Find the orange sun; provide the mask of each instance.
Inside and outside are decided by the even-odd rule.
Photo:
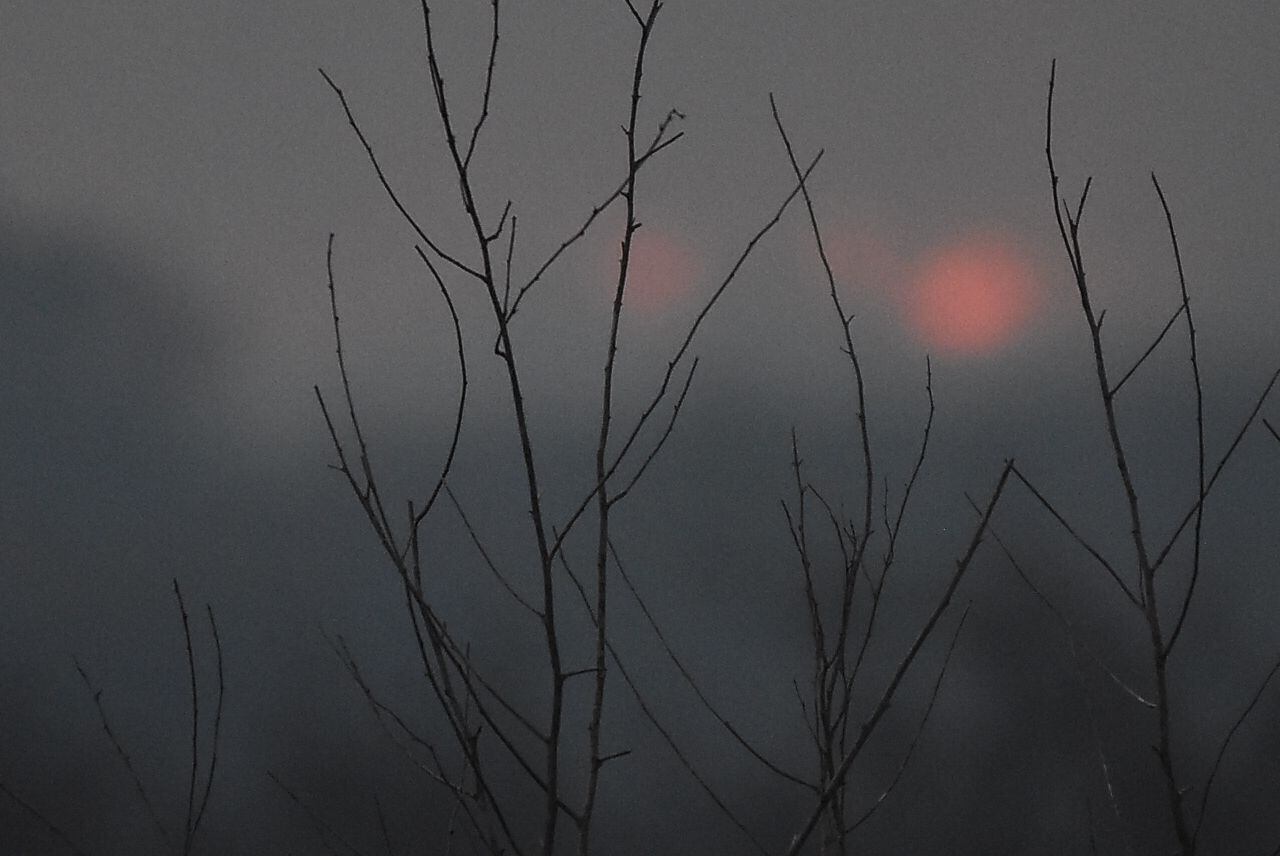
[[[930,348],[957,354],[978,354],[990,352],[1013,342],[1025,332],[1037,309],[1039,290],[1032,268],[1009,242],[993,235],[978,235],[968,237],[934,251],[925,258],[908,290],[906,311],[911,329]]]

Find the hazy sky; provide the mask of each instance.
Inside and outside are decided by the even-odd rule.
[[[0,373],[5,404],[0,449],[0,780],[29,794],[97,853],[146,853],[148,829],[106,744],[71,656],[92,675],[176,818],[184,764],[181,637],[168,580],[222,616],[231,676],[226,783],[217,795],[209,853],[317,847],[293,805],[263,782],[266,767],[315,785],[318,801],[391,775],[369,760],[387,749],[316,628],[346,635],[390,682],[414,676],[393,579],[335,473],[311,384],[337,392],[324,263],[330,233],[354,380],[392,486],[402,493],[432,476],[446,445],[457,379],[447,314],[318,67],[341,87],[404,200],[442,244],[466,248],[465,223],[431,103],[418,3],[11,0],[0,10]],[[1068,198],[1094,177],[1081,237],[1115,366],[1128,368],[1178,305],[1177,278],[1150,172],[1158,173],[1175,216],[1199,331],[1214,459],[1279,361],[1280,16],[1269,2],[1120,4],[671,0],[658,18],[641,105],[646,137],[672,107],[686,136],[642,173],[640,268],[622,337],[622,415],[655,383],[687,322],[791,187],[791,173],[768,109],[772,92],[802,159],[826,150],[812,183],[835,274],[864,354],[876,446],[894,485],[905,477],[924,412],[924,355],[931,354],[939,426],[916,536],[924,589],[969,525],[963,492],[986,493],[1004,457],[1018,458],[1119,552],[1124,546],[1114,474],[1107,470],[1086,332],[1054,223],[1043,151],[1049,62],[1057,58],[1055,155]],[[850,505],[858,495],[847,368],[807,224],[795,207],[763,243],[699,335],[699,375],[684,420],[622,526],[674,631],[726,702],[780,746],[771,724],[789,700],[790,653],[805,643],[802,607],[778,500],[788,489],[789,430],[797,427],[815,477]],[[526,276],[621,179],[634,22],[621,1],[505,3],[491,117],[475,156],[482,213],[492,222],[508,199],[519,220],[515,277]],[[1216,558],[1182,686],[1213,701],[1190,706],[1189,744],[1221,732],[1280,647],[1274,558],[1280,447],[1258,430],[1246,439],[1205,542]],[[972,829],[972,852],[1038,852],[1053,835],[1000,838],[1005,819],[963,823],[968,806],[1013,800],[975,756],[1061,732],[1033,675],[1048,667],[1069,690],[1074,679],[1060,641],[1032,631],[1046,618],[995,555],[969,594],[985,613],[941,731],[968,748],[935,769],[964,771],[977,801],[947,807],[938,840]],[[565,508],[584,482],[619,218],[607,216],[549,275],[517,322],[552,503]],[[503,556],[528,548],[504,535],[524,513],[508,411],[483,300],[456,282],[476,388],[456,484]],[[1156,518],[1168,530],[1194,489],[1190,383],[1184,337],[1166,343],[1121,401]],[[1092,571],[1022,494],[1005,524],[1103,639],[1134,640],[1102,586],[1069,582]],[[487,35],[487,3],[440,2],[435,16],[446,81],[468,127],[477,112]],[[1233,794],[1247,808],[1248,782],[1280,783],[1280,736],[1273,724],[1251,732]],[[726,771],[728,790],[756,808],[763,832],[781,840],[791,820],[750,776]],[[6,800],[1,803],[0,849],[45,847],[37,826]],[[483,637],[490,593],[469,582],[443,595]],[[1043,830],[1072,829],[1084,801],[1040,793]],[[714,827],[687,852],[739,852],[729,829]],[[455,523],[439,524],[440,554],[473,560]],[[917,781],[920,806],[949,796],[926,764]],[[1044,660],[1004,650],[1018,632],[1044,641]],[[872,840],[903,847],[903,827],[886,821]],[[636,817],[678,810],[656,797]],[[1274,692],[1258,720],[1278,721]],[[1276,828],[1243,833],[1274,845]]]

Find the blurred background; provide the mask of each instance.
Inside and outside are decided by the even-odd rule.
[[[324,257],[329,233],[351,378],[387,496],[419,496],[433,482],[448,445],[459,377],[448,313],[318,67],[340,85],[402,199],[439,244],[475,258],[431,97],[418,3],[18,2],[0,10],[0,389],[0,779],[93,854],[165,852],[99,722],[84,667],[168,826],[181,826],[190,748],[185,650],[172,579],[186,594],[209,717],[214,659],[203,604],[215,609],[227,662],[224,737],[201,853],[328,853],[309,817],[266,777],[269,769],[362,852],[383,852],[374,797],[387,815],[394,853],[442,842],[451,803],[422,779],[379,727],[324,636],[343,636],[375,685],[427,726],[431,719],[397,582],[339,474],[311,386],[339,395]],[[621,335],[619,420],[635,419],[700,307],[793,186],[768,103],[773,93],[801,161],[826,151],[811,182],[832,268],[863,363],[877,475],[899,497],[926,417],[926,354],[931,360],[936,423],[873,653],[881,679],[898,660],[970,537],[973,512],[1010,456],[1116,564],[1132,563],[1122,496],[1107,449],[1087,332],[1054,220],[1043,146],[1049,66],[1057,58],[1054,153],[1069,200],[1093,177],[1081,239],[1114,373],[1129,368],[1179,306],[1178,278],[1150,172],[1158,173],[1176,221],[1198,328],[1210,463],[1222,455],[1279,362],[1278,17],[1265,2],[1096,7],[1045,3],[703,2],[664,7],[649,54],[641,112],[646,139],[673,107],[685,136],[643,170],[637,267]],[[808,681],[805,600],[780,501],[793,498],[792,430],[811,479],[847,510],[862,492],[851,373],[807,220],[796,205],[760,244],[697,333],[698,373],[673,437],[617,520],[619,553],[676,647],[739,729],[807,776],[814,767],[791,681]],[[857,840],[868,852],[1089,853],[1091,824],[1101,852],[1168,852],[1151,751],[1154,721],[1094,668],[1079,679],[1067,636],[990,543],[959,591],[970,612],[933,714],[901,783]],[[624,3],[504,4],[491,114],[473,160],[482,215],[492,224],[509,199],[518,222],[513,281],[523,282],[625,176],[625,123],[637,27]],[[1183,774],[1199,786],[1225,735],[1280,652],[1277,510],[1280,445],[1258,425],[1246,435],[1207,513],[1200,587],[1170,672]],[[607,314],[623,220],[613,209],[544,276],[514,322],[549,508],[562,519],[590,486]],[[519,453],[484,296],[450,270],[472,374],[468,420],[451,483],[477,530],[520,588],[536,587]],[[605,724],[630,757],[609,765],[599,835],[603,853],[742,853],[749,845],[686,776],[618,683]],[[633,605],[618,594],[618,648],[695,762],[766,845],[780,851],[805,813],[804,797],[745,757],[685,689]],[[1108,579],[1023,490],[1009,488],[994,528],[1113,670],[1149,692],[1143,626]],[[1181,324],[1119,396],[1120,417],[1156,544],[1170,536],[1195,497],[1195,399]],[[538,634],[489,577],[455,514],[442,508],[428,523],[434,596],[492,674],[538,704]],[[1272,687],[1231,744],[1202,835],[1209,852],[1267,853],[1280,841],[1272,811],[1280,770],[1280,691]],[[478,116],[489,30],[486,4],[440,3],[433,16],[449,94],[465,128]],[[950,613],[854,778],[867,805],[882,793],[914,732],[958,612]],[[0,851],[67,853],[13,800],[0,798]],[[1170,610],[1186,581],[1185,543],[1169,559]],[[1111,816],[1096,749],[1110,759],[1123,821]]]

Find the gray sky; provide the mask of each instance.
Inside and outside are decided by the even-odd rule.
[[[266,767],[340,788],[369,776],[378,735],[315,628],[344,633],[391,679],[413,675],[393,582],[335,474],[311,384],[337,392],[323,259],[330,231],[353,377],[395,488],[420,486],[443,455],[457,379],[447,315],[318,67],[338,82],[405,201],[445,246],[466,246],[456,187],[432,112],[417,3],[10,2],[0,9],[0,376],[7,404],[0,442],[8,495],[0,504],[0,746],[0,779],[35,795],[98,852],[137,852],[135,810],[123,793],[71,655],[106,689],[148,769],[181,780],[183,664],[168,580],[220,611],[235,681],[226,786],[208,846],[250,853],[310,840],[285,799],[260,782]],[[1279,16],[1269,3],[670,2],[659,18],[641,107],[646,130],[676,107],[685,137],[644,170],[638,200],[654,297],[637,292],[622,334],[622,415],[633,415],[691,316],[791,186],[789,168],[768,110],[772,92],[802,158],[826,149],[812,185],[842,294],[856,314],[882,471],[905,478],[923,413],[924,355],[931,353],[939,421],[913,561],[950,561],[969,521],[962,492],[985,493],[1005,456],[1014,455],[1120,552],[1115,476],[1107,470],[1085,329],[1054,225],[1043,148],[1048,65],[1057,58],[1055,154],[1068,198],[1094,176],[1082,238],[1115,367],[1128,367],[1178,305],[1177,280],[1150,171],[1158,173],[1175,215],[1199,330],[1214,459],[1279,361]],[[768,738],[804,631],[779,498],[788,490],[788,432],[796,425],[817,479],[851,505],[858,495],[846,366],[807,225],[795,207],[765,241],[699,335],[700,374],[678,431],[623,525],[673,630],[730,706],[752,711],[760,688],[739,674],[765,674],[784,690],[755,714]],[[508,198],[519,221],[515,274],[526,276],[620,180],[634,25],[624,3],[580,2],[505,5],[491,119],[475,155],[481,204],[492,221]],[[1213,700],[1187,714],[1194,747],[1221,731],[1277,650],[1274,517],[1280,448],[1257,430],[1246,439],[1205,543],[1217,558],[1184,687]],[[566,508],[590,471],[586,421],[596,407],[603,319],[621,220],[608,217],[548,275],[517,323],[553,504]],[[943,732],[980,747],[1004,726],[1042,747],[1036,661],[1001,652],[1001,635],[1036,634],[1036,605],[995,558],[969,594],[986,609]],[[504,394],[482,300],[456,281],[476,388],[456,484],[500,554],[521,555],[508,523],[524,515]],[[1194,489],[1185,339],[1166,343],[1121,401],[1156,519],[1168,530]],[[1006,524],[1084,617],[1123,630],[1102,586],[1070,587],[1084,565],[1022,495]],[[487,32],[485,3],[440,3],[437,17],[446,81],[468,127],[477,109]],[[934,271],[969,264],[1012,290],[973,322],[924,320]],[[916,778],[921,804],[946,795],[943,769],[984,779],[985,762],[944,752]],[[1036,852],[1036,838],[999,839],[999,819],[973,826],[975,852]],[[489,591],[449,588],[461,623],[484,627]],[[1071,828],[1081,804],[1041,793],[1044,830]],[[1233,797],[1246,808],[1249,781],[1279,781],[1274,763],[1243,761]],[[440,553],[473,562],[456,524],[439,524]],[[1275,728],[1251,731],[1248,757],[1279,757]],[[1043,641],[1060,683],[1072,687],[1071,667],[1058,642]],[[962,322],[994,329],[978,344],[946,338]],[[744,805],[776,804],[727,771]],[[902,847],[901,828],[886,820],[873,839]],[[333,739],[353,722],[370,732],[349,744]],[[761,826],[787,830],[788,817],[759,813]],[[70,790],[82,753],[95,772]],[[25,817],[4,802],[0,822]]]

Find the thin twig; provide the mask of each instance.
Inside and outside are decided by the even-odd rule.
[[[499,0],[491,0],[492,14],[491,42],[485,76],[485,83],[480,114],[472,131],[463,162],[465,168],[469,165],[481,130],[489,114],[489,107],[499,39]]]
[[[635,55],[628,120],[625,130],[628,159],[627,187],[624,193],[625,223],[604,359],[598,436],[595,452],[597,523],[595,569],[595,621],[593,693],[588,720],[588,758],[578,845],[579,856],[589,856],[590,836],[602,766],[601,735],[607,684],[608,569],[612,499],[609,490],[608,452],[613,416],[613,387],[623,304],[630,277],[634,237],[639,225],[636,215],[637,176],[638,172],[636,137],[647,47],[661,6],[660,0],[654,0],[642,26]],[[659,447],[670,432],[670,426],[659,442]]]
[[[1176,265],[1182,301],[1187,327],[1192,378],[1194,387],[1196,408],[1195,419],[1197,442],[1197,496],[1203,497],[1206,492],[1206,470],[1204,404],[1204,395],[1198,358],[1196,330],[1192,313],[1176,231],[1170,209],[1158,180],[1153,171],[1151,178],[1164,212]],[[1166,656],[1170,654],[1181,633],[1195,590],[1201,568],[1202,531],[1205,505],[1201,501],[1197,507],[1193,534],[1192,563],[1190,578],[1174,628],[1164,648]]]
[[[401,747],[403,753],[422,770],[433,776],[434,772],[430,771],[418,762],[396,735],[383,721],[384,717],[389,718],[401,733],[411,742],[430,752],[434,752],[434,746],[430,741],[418,734],[398,712],[380,699],[366,680],[344,638],[340,635],[330,638],[322,629],[322,634],[332,650],[364,696],[379,723],[389,737]],[[442,777],[436,780],[448,787],[457,787]]]
[[[1073,653],[1081,647],[1097,667],[1102,670],[1115,685],[1131,698],[1148,709],[1155,709],[1156,705],[1130,686],[1111,669],[1099,656],[1078,640],[1073,622],[1066,615],[1031,578],[996,529],[992,526],[991,531],[992,538],[1019,578],[1059,623],[1072,646]],[[975,513],[981,514],[981,509],[966,492],[966,498]]]
[[[1123,386],[1136,372],[1146,360],[1155,350],[1180,316],[1188,309],[1188,304],[1182,303],[1169,319],[1154,340],[1132,366],[1110,390],[1111,397],[1115,397]]]
[[[477,279],[484,279],[481,273],[452,255],[446,252],[427,235],[416,219],[407,209],[385,175],[381,165],[351,109],[344,93],[321,67],[318,71],[339,99],[349,123],[365,150],[367,157],[374,169],[380,183],[401,215],[422,241],[443,259],[453,265],[461,271]]]
[[[868,820],[887,799],[899,782],[911,760],[937,700],[941,686],[969,611],[969,607],[966,607],[958,623],[946,650],[943,661],[931,690],[925,710],[897,769],[890,782],[873,803],[855,822],[845,829],[845,834],[851,833]]]
[[[469,379],[464,343],[460,320],[450,293],[438,271],[420,247],[415,246],[415,250],[432,275],[447,305],[453,328],[460,375],[459,388],[459,396],[449,448],[435,484],[418,514],[413,517],[412,525],[416,527],[429,514],[443,487],[451,470],[460,440],[466,407]]]
[[[363,485],[359,481],[348,463],[343,446],[318,387],[314,388],[339,460],[338,469],[345,477],[359,500],[385,551],[395,560],[399,554],[394,534],[381,500],[369,455],[368,447],[355,404],[346,364],[346,356],[341,334],[341,324],[336,301],[336,288],[333,267],[333,253],[334,235],[330,232],[326,253],[326,266],[335,348],[344,398],[351,426],[356,438]]]
[[[619,184],[604,200],[593,207],[578,229],[562,241],[560,245],[552,252],[518,291],[505,316],[510,321],[515,315],[526,294],[541,280],[544,275],[567,250],[583,237],[598,217],[623,195],[628,185],[628,179],[624,178]],[[685,119],[684,114],[673,108],[659,125],[657,133],[643,154],[638,159],[636,165],[638,170],[651,158],[683,137],[682,131],[669,138],[664,138],[667,128],[673,121]]]
[[[477,802],[484,798],[491,806],[500,830],[516,855],[523,852],[481,769],[478,753],[478,736],[470,731],[469,716],[473,699],[471,687],[473,673],[468,648],[463,654],[462,680],[469,693],[459,702],[449,675],[447,662],[454,662],[452,650],[446,654],[446,632],[425,605],[420,593],[405,579],[402,579],[415,640],[429,685],[449,724],[455,740],[474,779],[474,790],[468,794],[462,787],[451,791],[455,800],[455,808],[464,811],[477,836],[487,842],[493,854],[503,850],[493,842],[494,833],[490,830],[487,836],[467,799],[468,795]],[[424,625],[438,666],[438,673],[432,666],[423,635]],[[444,764],[429,746],[442,779],[447,779]],[[415,551],[415,564],[419,560]]]
[[[40,823],[50,835],[58,840],[76,856],[87,856],[86,852],[77,846],[62,829],[39,810],[10,788],[0,781],[0,792],[3,793]]]
[[[394,742],[408,761],[419,771],[446,789],[454,797],[455,810],[462,810],[476,833],[483,838],[484,833],[469,800],[479,801],[480,792],[487,798],[492,797],[482,779],[477,780],[478,794],[469,794],[462,783],[453,781],[446,772],[444,763],[434,745],[416,733],[396,711],[378,698],[362,674],[353,656],[341,636],[331,639],[325,634],[325,639],[363,693],[384,733]],[[398,734],[402,734],[428,752],[436,768],[432,769],[417,758]],[[504,823],[501,807],[494,804],[495,813],[500,823]],[[384,720],[388,716],[399,730],[392,730]],[[465,744],[462,751],[467,755],[474,750]],[[461,729],[465,734],[466,726],[464,713]]]
[[[179,608],[185,639],[185,647],[189,678],[191,703],[191,752],[189,786],[188,792],[183,849],[184,856],[190,853],[193,841],[195,825],[196,790],[199,765],[199,699],[197,678],[188,616],[177,579],[173,579],[173,588]]]
[[[743,749],[773,773],[786,780],[812,791],[816,790],[815,785],[788,771],[766,757],[731,724],[712,703],[674,650],[627,572],[614,544],[610,541],[609,548],[614,564],[649,625],[673,664],[693,691],[703,706]]]
[[[648,467],[656,458],[673,432],[676,423],[692,383],[699,362],[696,357],[692,362],[683,385],[672,407],[670,417],[665,428],[635,472],[625,485],[609,497],[609,505],[615,505],[627,496],[643,476]]]
[[[1101,771],[1109,805],[1120,833],[1124,838],[1126,851],[1132,855],[1133,849],[1130,834],[1123,819],[1119,804],[1110,763],[1107,758],[1097,721],[1092,699],[1088,689],[1079,656],[1079,650],[1074,636],[1069,636],[1077,680],[1080,690],[1090,734]]]
[[[1153,573],[1160,569],[1188,524],[1193,520],[1198,510],[1208,498],[1219,478],[1266,401],[1280,377],[1280,369],[1277,369],[1270,377],[1267,383],[1257,397],[1253,407],[1206,482],[1203,493],[1185,513],[1180,522],[1152,563]]]
[[[1280,432],[1265,418],[1262,419],[1263,423],[1266,428],[1273,438],[1280,442]]]
[[[74,666],[92,696],[102,727],[114,749],[116,754],[128,772],[133,782],[135,792],[144,806],[155,829],[166,846],[172,846],[172,840],[169,833],[161,821],[154,805],[128,753],[112,727],[102,700],[103,690],[94,686],[85,670],[78,661],[73,659]]]
[[[1141,607],[1139,599],[1122,579],[1111,563],[1076,530],[1044,495],[1019,469],[1015,468],[1013,474],[1027,489],[1041,505],[1080,546],[1102,566],[1125,595],[1127,600],[1136,607]]]
[[[974,558],[986,532],[992,515],[1003,491],[1013,466],[1013,461],[1007,461],[986,506],[981,521],[975,529],[965,554],[957,563],[945,590],[908,650],[899,663],[871,713],[861,726],[854,744],[846,753],[831,780],[820,795],[810,815],[792,840],[786,852],[787,856],[797,856],[830,802],[842,791],[847,773],[890,706],[903,679],[915,662],[922,647],[932,633],[937,623],[950,604],[955,592]]]
[[[486,565],[502,587],[519,605],[539,619],[543,617],[541,612],[524,598],[512,585],[494,562],[452,489],[446,486],[445,491],[448,498],[456,511],[470,538]]]
[[[392,845],[380,799],[375,791],[372,795],[381,836],[388,856],[394,856],[395,851]]]
[[[1239,729],[1254,710],[1271,681],[1280,670],[1280,659],[1277,659],[1245,707],[1229,729],[1220,746],[1203,788],[1198,815],[1192,837],[1192,851],[1193,853],[1206,816],[1208,802],[1216,776],[1229,746]]]
[[[507,249],[504,268],[504,280],[502,306],[503,315],[510,321],[511,316],[510,307],[511,281],[518,217],[512,215]]]
[[[218,690],[215,711],[209,763],[202,794],[191,831],[193,841],[205,815],[217,766],[225,691],[225,679],[223,653],[219,635],[212,607],[206,603],[206,610],[215,647],[218,684]]]
[[[661,722],[620,658],[613,644],[607,641],[606,646],[611,658],[619,673],[630,690],[642,713],[658,733],[681,765],[717,808],[748,840],[762,856],[769,856],[769,853],[745,824],[728,806],[716,790],[696,768],[670,732]],[[572,571],[562,550],[557,558],[576,589],[588,613],[594,621],[594,615],[588,594],[577,574]]]
[[[309,806],[288,786],[273,772],[269,770],[265,773],[270,780],[278,786],[304,813],[308,818],[315,830],[320,833],[321,842],[327,851],[332,854],[339,853],[330,842],[331,838],[336,841],[350,854],[354,856],[364,856],[362,851],[350,844],[319,815]]]
[[[886,569],[893,564],[896,544],[910,500],[926,459],[935,413],[935,405],[932,387],[931,361],[926,356],[926,392],[928,403],[928,410],[917,457],[910,475],[904,487],[903,495],[898,507],[896,516],[891,526],[886,518],[888,540],[884,564]],[[885,493],[886,508],[888,503],[887,487]]]

